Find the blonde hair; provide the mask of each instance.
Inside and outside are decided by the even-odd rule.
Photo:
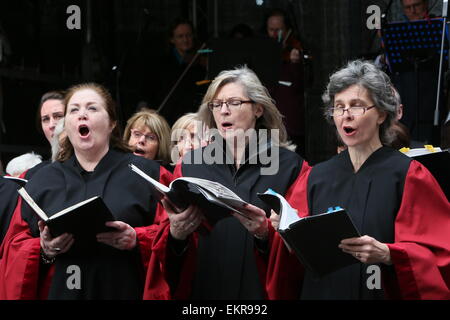
[[[255,126],[255,130],[264,129],[279,129],[279,145],[287,148],[291,150],[295,150],[296,146],[289,141],[286,130],[282,119],[283,117],[277,108],[267,89],[262,84],[256,74],[250,69],[245,66],[230,70],[222,71],[212,82],[209,87],[198,110],[199,119],[205,123],[210,128],[217,128],[212,112],[208,108],[207,104],[215,98],[221,88],[227,84],[232,83],[237,83],[243,86],[244,92],[250,100],[254,101],[254,103],[259,104],[263,107],[263,115],[257,119]]]
[[[143,108],[134,114],[128,119],[126,127],[124,133],[124,142],[128,143],[131,135],[131,129],[134,127],[138,127],[145,126],[153,133],[158,137],[159,144],[158,149],[155,160],[160,160],[164,163],[170,163],[171,160],[170,155],[170,128],[165,118],[158,114],[155,110]]]
[[[70,87],[67,91],[63,101],[65,112],[66,114],[68,103],[74,94],[79,91],[88,89],[94,91],[101,97],[105,104],[105,108],[109,116],[109,121],[115,125],[110,136],[110,147],[116,148],[125,152],[130,152],[131,150],[126,143],[123,142],[121,135],[121,131],[118,122],[116,107],[111,95],[105,87],[96,83],[83,83]],[[62,142],[60,148],[56,161],[66,161],[74,154],[73,147],[67,135]]]
[[[185,114],[177,120],[174,124],[171,129],[171,143],[172,147],[175,146],[181,137],[183,130],[187,129],[190,126],[194,124],[195,126],[196,122],[196,121],[200,121],[200,120],[197,113],[189,113]]]

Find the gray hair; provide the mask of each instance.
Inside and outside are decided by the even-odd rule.
[[[232,83],[238,83],[242,85],[245,93],[249,99],[262,106],[264,111],[262,116],[256,122],[255,129],[279,129],[279,145],[295,151],[295,147],[288,139],[287,132],[283,122],[283,117],[277,108],[267,89],[262,84],[256,74],[246,66],[244,67],[239,67],[233,70],[227,70],[223,71],[213,80],[204,96],[198,111],[199,119],[205,123],[210,128],[217,128],[212,112],[208,108],[207,104],[215,98],[221,88],[227,84]]]
[[[382,144],[388,144],[393,140],[394,136],[390,129],[396,118],[397,110],[400,104],[400,97],[393,86],[389,77],[372,63],[368,61],[356,60],[350,62],[344,67],[331,75],[326,89],[322,96],[325,107],[324,113],[327,121],[334,125],[334,122],[329,110],[333,106],[335,96],[353,85],[357,85],[366,89],[375,106],[378,110],[386,113],[386,119],[380,126],[380,131],[379,133]]]

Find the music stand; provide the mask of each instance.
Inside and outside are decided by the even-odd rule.
[[[245,39],[213,39],[210,44],[212,51],[209,55],[209,78],[214,79],[221,71],[233,69],[238,66],[242,66],[246,65],[255,72],[265,87],[271,87],[276,85],[278,80],[281,63],[281,44],[272,39],[268,38],[247,38]]]
[[[443,23],[444,20],[440,18],[434,18],[434,19],[405,22],[395,22],[386,24],[382,30],[382,38],[386,54],[386,61],[390,71],[396,73],[415,70],[415,64],[425,61],[436,59],[437,64],[439,62],[438,58],[441,52],[441,43]],[[448,43],[444,42],[444,60],[448,61]],[[448,30],[446,27],[446,34],[448,37]]]
[[[421,140],[421,127],[424,123],[419,121],[419,109],[424,107],[421,103],[420,97],[419,78],[419,67],[422,66],[421,70],[425,70],[429,71],[442,68],[442,61],[448,61],[449,53],[449,49],[448,42],[442,41],[443,37],[443,30],[445,30],[445,35],[448,35],[448,29],[444,19],[440,18],[433,18],[433,19],[404,22],[395,22],[384,25],[382,29],[382,40],[384,45],[386,61],[390,72],[394,74],[400,74],[408,72],[414,72],[416,87],[414,89],[416,96],[415,120],[414,125],[418,129],[414,135]],[[435,99],[437,107],[440,96],[440,71],[436,74],[438,86]],[[426,92],[425,96],[430,93]],[[431,139],[431,135],[427,138]]]

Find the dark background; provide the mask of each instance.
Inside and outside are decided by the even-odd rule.
[[[196,21],[198,39],[200,43],[219,37],[226,37],[235,24],[246,23],[259,32],[262,26],[265,13],[271,7],[279,7],[288,11],[304,47],[312,57],[306,75],[310,82],[305,94],[306,121],[298,125],[306,127],[306,158],[313,164],[328,159],[335,151],[334,131],[323,121],[321,96],[329,75],[348,60],[355,58],[374,58],[378,52],[379,42],[375,35],[376,31],[367,29],[366,21],[369,16],[366,12],[368,5],[378,4],[383,12],[387,6],[388,0],[277,0],[100,0],[6,0],[0,2],[0,33],[8,40],[10,52],[0,61],[0,111],[0,151],[4,167],[11,158],[34,149],[46,157],[48,143],[36,128],[36,111],[40,96],[46,91],[65,88],[78,82],[94,81],[104,84],[109,88],[118,102],[122,124],[136,109],[138,102],[144,99],[157,108],[152,85],[164,71],[159,68],[158,61],[168,48],[167,29],[170,22],[178,16],[183,16]],[[81,9],[81,30],[69,30],[66,26],[66,21],[70,15],[65,12],[69,5],[78,5]],[[389,14],[394,20],[399,14],[399,0],[395,0]],[[434,11],[439,12],[440,1],[429,0]]]

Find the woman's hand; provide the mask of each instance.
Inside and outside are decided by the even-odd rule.
[[[281,216],[278,214],[273,210],[271,210],[271,212],[270,221],[272,225],[275,230],[278,230]]]
[[[131,250],[136,247],[137,240],[136,239],[136,232],[134,228],[127,224],[121,221],[110,221],[105,223],[106,226],[111,227],[117,229],[117,231],[106,232],[97,234],[96,236],[98,242],[106,244],[120,250]]]
[[[38,223],[40,234],[40,244],[43,252],[47,257],[51,259],[62,253],[66,252],[70,249],[74,242],[73,235],[65,233],[55,238],[52,237],[47,226],[45,224],[41,219]]]
[[[389,247],[373,238],[366,235],[358,238],[351,238],[342,240],[339,246],[343,251],[352,255],[357,259],[364,263],[368,264],[383,263],[387,265],[391,265],[392,263]]]
[[[170,223],[170,230],[171,236],[175,239],[180,240],[184,240],[200,226],[204,217],[201,211],[197,206],[191,205],[183,211],[176,213],[180,210],[176,210],[174,206],[167,198],[162,199],[162,203],[168,215]]]
[[[268,239],[268,220],[266,217],[265,211],[251,204],[248,204],[243,207],[238,209],[247,216],[245,217],[237,213],[233,213],[233,214],[249,232],[259,239]]]

